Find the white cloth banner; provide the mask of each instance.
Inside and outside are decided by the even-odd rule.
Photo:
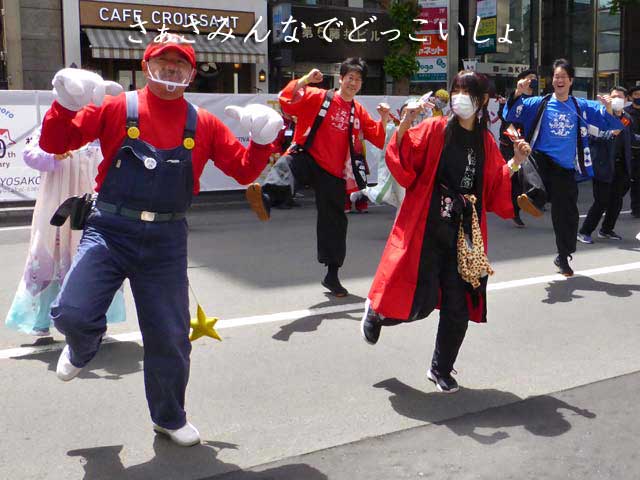
[[[49,91],[0,91],[0,202],[35,200],[40,180],[39,172],[28,167],[22,160],[22,152],[25,138],[40,125],[42,119],[53,101],[53,94]],[[265,104],[279,110],[276,94],[194,94],[186,94],[187,99],[199,107],[207,110],[222,120],[245,146],[249,143],[248,132],[242,130],[238,122],[224,115],[224,108],[229,105],[237,105],[241,106],[253,103]],[[208,162],[200,179],[201,191],[231,190],[244,188],[233,179],[222,173],[212,162]],[[364,106],[374,120],[380,119],[375,107],[379,102],[388,102],[396,114],[406,97],[370,96],[358,96],[357,100]],[[372,161],[369,182],[374,183],[377,177],[377,165]],[[273,162],[270,163],[258,180],[262,180]],[[372,147],[367,141],[367,152]]]

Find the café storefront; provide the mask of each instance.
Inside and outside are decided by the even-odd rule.
[[[196,54],[198,74],[189,91],[208,93],[252,93],[266,91],[268,82],[268,41],[258,41],[267,34],[266,15],[266,1],[250,0],[242,2],[242,8],[237,2],[225,1],[215,2],[216,9],[209,8],[213,2],[198,0],[182,2],[174,1],[172,5],[150,5],[146,3],[126,3],[106,1],[74,0],[63,0],[65,7],[63,11],[65,56],[65,66],[76,66],[98,72],[105,78],[119,82],[125,90],[140,88],[146,83],[140,64],[146,44],[154,39],[162,41],[162,32],[176,32],[193,44]],[[156,3],[170,3],[160,0]]]

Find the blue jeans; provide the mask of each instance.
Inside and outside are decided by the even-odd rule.
[[[144,344],[144,373],[146,394],[152,420],[163,428],[174,429],[182,427],[186,421],[184,409],[185,392],[189,374],[191,345],[188,338],[190,317],[189,310],[187,268],[187,225],[185,220],[153,223],[130,219],[94,209],[89,218],[75,258],[58,297],[52,306],[51,316],[57,329],[64,334],[70,349],[71,363],[78,367],[84,367],[96,354],[106,329],[106,312],[114,295],[126,277],[129,279],[136,306],[139,324]]]

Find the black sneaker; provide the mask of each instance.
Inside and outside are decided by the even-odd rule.
[[[337,297],[343,297],[348,295],[348,291],[343,287],[337,277],[331,277],[327,274],[321,283],[324,287],[331,291],[331,293]]]
[[[430,368],[427,373],[427,378],[435,384],[437,388],[437,390],[443,393],[454,393],[459,390],[459,386],[456,380],[450,374],[445,376],[440,375],[435,372]]]
[[[361,320],[361,332],[366,342],[372,345],[376,344],[380,336],[382,326],[380,322],[380,316],[371,308],[369,299],[367,297],[365,304],[364,314]]]
[[[570,258],[572,261],[572,256],[570,255],[567,257],[558,255],[554,260],[554,265],[559,268],[561,274],[566,277],[570,277],[574,275],[574,272],[568,263]]]
[[[513,219],[513,223],[515,224],[516,228],[525,228],[525,224],[522,220],[519,215],[516,215]]]

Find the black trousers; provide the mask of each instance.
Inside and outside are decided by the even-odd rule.
[[[631,202],[630,207],[631,207],[632,215],[636,217],[640,217],[640,156],[632,159],[631,165],[630,180],[630,198]]]
[[[440,258],[439,281],[442,294],[440,310],[440,315],[434,350],[430,367],[439,375],[449,375],[453,368],[468,327],[469,317],[466,296],[466,285],[458,273],[456,258],[455,254]]]
[[[440,375],[449,375],[453,367],[466,334],[469,318],[467,303],[467,285],[458,273],[456,241],[458,226],[446,223],[439,219],[440,207],[440,196],[438,188],[434,188],[420,258],[418,281],[412,307],[411,320],[426,318],[438,304],[438,291],[441,290],[440,315],[434,351],[432,357],[431,368]]]
[[[331,175],[319,166],[312,156],[305,152],[284,156],[293,174],[295,181],[303,185],[309,185],[315,190],[315,200],[317,212],[317,254],[318,262],[327,265],[342,266],[346,255],[346,244],[348,220],[344,210],[346,191],[345,180]]]
[[[560,256],[568,256],[576,251],[576,246],[579,221],[579,214],[577,205],[578,189],[575,177],[575,170],[562,168],[546,155],[540,152],[535,152],[535,157],[538,162],[538,171],[543,181],[551,207],[552,222],[555,236],[557,251]]]
[[[601,229],[605,232],[611,232],[614,228],[623,205],[623,199],[629,189],[629,176],[623,161],[616,161],[613,179],[611,183],[602,182],[595,179],[593,181],[593,191],[594,201],[588,212],[579,233],[587,235],[591,235],[596,228],[603,214],[605,214]]]

